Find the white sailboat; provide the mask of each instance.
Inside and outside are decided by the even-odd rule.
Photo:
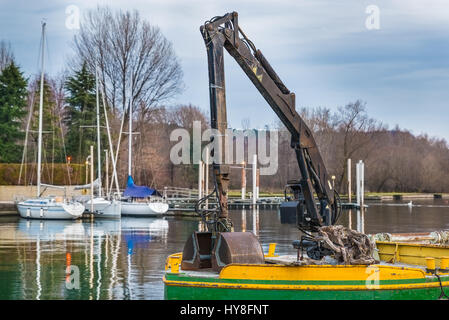
[[[120,218],[121,214],[121,201],[115,199],[109,200],[102,197],[102,190],[101,167],[101,145],[100,122],[99,92],[98,83],[98,73],[97,68],[95,73],[96,81],[96,115],[97,137],[97,164],[98,176],[96,180],[98,187],[98,195],[95,197],[90,197],[89,200],[85,201],[86,210],[93,212],[95,218],[101,217],[108,218]],[[115,165],[113,165],[114,174],[115,172]]]
[[[130,216],[159,216],[164,214],[168,211],[169,206],[157,191],[146,186],[139,186],[135,185],[132,176],[132,106],[133,102],[132,95],[132,89],[131,91],[129,109],[128,155],[128,174],[127,187],[123,193],[122,202],[122,210],[120,214]]]
[[[64,197],[41,197],[41,171],[42,149],[42,133],[43,111],[43,100],[44,78],[44,67],[45,29],[46,23],[42,22],[42,55],[41,59],[42,68],[41,72],[40,91],[39,118],[38,145],[37,185],[37,194],[36,198],[21,201],[16,204],[21,217],[33,219],[76,219],[82,216],[85,208],[81,203],[74,201],[69,201]]]

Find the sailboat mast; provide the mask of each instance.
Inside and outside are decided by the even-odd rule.
[[[131,176],[132,174],[131,167],[132,169],[132,105],[133,101],[132,82],[132,76],[131,79],[131,90],[130,97],[129,116],[129,136],[128,159],[128,176]]]
[[[42,129],[43,123],[42,125],[43,119],[43,100],[44,78],[44,66],[45,58],[44,60],[45,37],[45,31],[46,23],[42,21],[42,42],[41,65],[41,72],[40,91],[39,114],[38,142],[38,154],[37,177],[37,197],[40,197],[41,175],[41,169],[42,163],[41,165],[42,151],[42,133],[43,127]]]
[[[97,133],[97,155],[98,171],[99,189],[98,194],[100,198],[101,196],[102,191],[101,166],[101,143],[100,124],[100,120],[99,101],[98,80],[98,70],[97,67],[95,71],[96,87],[96,111]]]

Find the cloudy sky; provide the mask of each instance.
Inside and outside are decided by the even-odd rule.
[[[115,9],[138,10],[143,18],[160,27],[165,36],[172,42],[183,67],[185,91],[170,103],[193,103],[208,112],[209,105],[206,52],[199,28],[202,23],[214,16],[233,11],[239,12],[239,25],[268,59],[289,89],[297,94],[297,107],[327,107],[333,109],[360,98],[366,102],[369,115],[393,127],[397,124],[402,128],[410,129],[414,134],[424,133],[449,140],[449,2],[442,0],[409,0],[371,1],[355,0],[240,1],[140,0],[112,0],[108,1],[82,0],[27,0],[0,0],[0,38],[10,42],[16,58],[26,75],[36,74],[39,70],[38,57],[41,19],[46,18],[48,29],[48,73],[55,74],[59,73],[72,53],[71,40],[78,30],[65,27],[69,15],[65,12],[70,5],[75,5],[82,14],[98,5],[108,5]],[[232,58],[226,56],[226,72],[228,116],[231,127],[240,127],[242,118],[250,118],[251,127],[260,127],[275,122],[275,115]],[[371,11],[367,13],[367,8],[374,5],[379,9],[379,29],[372,28]]]

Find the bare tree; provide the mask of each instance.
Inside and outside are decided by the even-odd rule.
[[[13,55],[11,47],[9,43],[8,44],[3,40],[1,41],[0,42],[0,72],[2,72],[4,68],[8,66],[14,59],[14,55]]]
[[[91,71],[94,71],[97,65],[100,70],[100,76],[103,88],[106,93],[108,104],[115,108],[121,107],[127,118],[127,106],[131,93],[136,111],[144,118],[149,110],[157,104],[166,101],[171,98],[182,90],[182,70],[171,43],[166,39],[158,27],[151,25],[148,21],[142,20],[138,12],[121,11],[113,12],[107,7],[98,7],[95,9],[88,11],[80,25],[80,33],[74,37],[73,42],[76,56],[73,65],[77,66],[86,61]]]
[[[373,137],[376,132],[380,131],[383,127],[382,123],[372,118],[368,117],[366,110],[366,104],[359,100],[355,101],[357,102],[347,104],[345,107],[339,107],[339,111],[335,118],[335,122],[340,138],[341,144],[340,148],[341,152],[340,165],[340,173],[338,181],[338,190],[342,191],[343,184],[346,180],[347,170],[346,165],[348,159],[354,157],[358,152],[359,157],[366,158],[373,149],[374,151]],[[364,154],[360,154],[361,149],[364,149]]]

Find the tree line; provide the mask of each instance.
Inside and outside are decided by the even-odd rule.
[[[372,192],[429,192],[440,193],[449,191],[449,149],[446,139],[431,137],[425,134],[415,135],[406,129],[401,129],[397,125],[391,129],[385,124],[375,119],[369,117],[365,102],[358,100],[337,109],[334,113],[328,108],[301,108],[300,114],[314,133],[315,138],[330,176],[335,176],[335,188],[341,193],[347,194],[347,179],[348,175],[347,160],[351,158],[352,168],[352,188],[355,193],[355,163],[362,159],[365,163],[365,190]],[[294,154],[288,151],[290,147],[290,135],[281,126],[279,149],[279,155],[289,154],[280,158],[278,184],[272,186],[273,189],[280,188],[281,181],[285,181],[290,176],[300,177]],[[267,177],[262,177],[261,181],[266,185],[274,182]]]
[[[69,156],[71,163],[84,164],[92,144],[96,148],[96,74],[100,90],[99,102],[106,109],[111,129],[114,147],[121,142],[117,165],[120,181],[125,184],[127,172],[127,135],[118,133],[127,130],[129,116],[133,118],[134,130],[137,134],[133,135],[133,175],[137,183],[159,188],[170,186],[197,188],[198,165],[192,164],[174,165],[170,160],[170,149],[176,142],[170,141],[170,133],[177,128],[184,128],[192,133],[193,121],[201,121],[204,130],[209,126],[209,118],[199,107],[189,104],[171,105],[172,99],[184,89],[181,66],[171,43],[158,28],[140,17],[137,11],[113,11],[107,7],[98,7],[87,12],[82,21],[81,28],[72,41],[74,54],[63,72],[55,76],[45,75],[44,82],[43,156],[46,163],[66,163]],[[387,125],[369,116],[365,102],[358,100],[332,111],[328,108],[300,108],[300,114],[313,132],[329,174],[334,177],[335,188],[341,193],[347,193],[347,160],[352,158],[353,172],[357,160],[365,161],[365,189],[374,192],[443,192],[449,190],[449,149],[445,140],[421,135],[417,136],[397,126],[390,130]],[[12,49],[5,41],[0,41],[0,163],[34,163],[37,158],[37,138],[40,77],[25,77],[14,57]],[[281,191],[288,180],[300,178],[294,153],[290,146],[290,135],[279,121],[272,129],[278,129],[278,172],[273,176],[260,176],[261,190]],[[240,189],[240,170],[231,170],[231,188]],[[103,128],[101,135],[102,149],[107,149],[108,139]],[[21,183],[31,183],[34,176],[28,175]],[[105,127],[105,118],[102,110],[100,116],[101,127]],[[249,126],[249,119],[243,119],[242,125],[246,130]],[[49,171],[47,182],[51,183],[55,173]],[[77,168],[76,175],[82,175],[84,171]],[[247,180],[250,186],[252,177],[248,173]]]

